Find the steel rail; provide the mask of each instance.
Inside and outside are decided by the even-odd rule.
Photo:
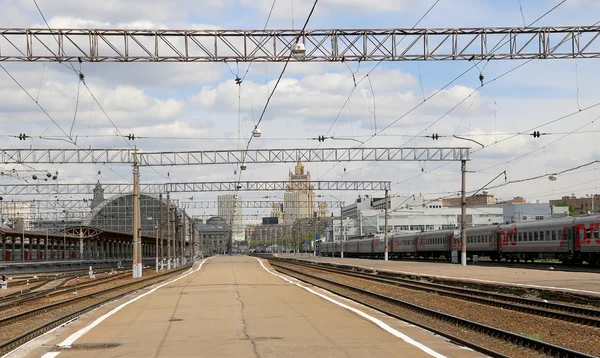
[[[55,287],[39,291],[33,291],[20,296],[6,297],[0,297],[0,310],[5,309],[20,304],[34,300],[59,295],[68,292],[72,289],[76,289],[78,290],[85,289],[110,282],[123,278],[131,270],[125,270],[115,275],[116,276],[102,278],[97,280],[80,284],[74,284],[65,286],[67,282],[73,279],[73,277],[65,278],[65,281]]]
[[[27,312],[0,319],[0,326],[7,324],[7,322],[13,322],[20,319],[24,319],[34,314],[47,310],[51,310],[61,306],[70,304],[76,301],[91,298],[102,294],[136,285],[144,282],[153,281],[148,284],[127,292],[102,300],[77,311],[68,314],[59,318],[43,324],[33,329],[8,340],[0,343],[0,354],[3,354],[11,350],[44,333],[49,330],[88,312],[93,309],[104,304],[150,286],[168,279],[173,276],[171,274],[180,272],[188,269],[192,266],[187,266],[181,268],[175,269],[163,274],[134,281],[127,284],[82,296],[69,300],[59,302],[32,310]],[[159,280],[155,279],[163,278]]]
[[[360,294],[374,298],[430,317],[464,327],[489,336],[501,340],[553,356],[566,357],[594,357],[584,353],[561,347],[503,330],[469,320],[416,305],[409,302],[376,293],[316,276],[290,268],[282,267],[279,263],[271,264],[285,271],[292,272],[291,276],[304,281],[296,275],[308,277],[315,280]],[[370,304],[356,300],[356,297],[352,297],[333,291],[337,295],[353,300],[384,313],[407,322],[417,325],[431,331],[439,332],[425,325],[416,323],[382,309]],[[481,347],[472,343],[468,346],[481,352]],[[312,282],[310,283],[322,288],[328,289]]]
[[[403,278],[386,276],[381,278],[377,275],[361,273],[342,268],[326,267],[321,265],[302,263],[296,261],[278,260],[283,262],[345,275],[362,279],[389,284],[406,288],[430,292],[445,296],[497,307],[544,317],[562,320],[569,322],[597,327],[600,327],[600,319],[592,317],[600,317],[600,311],[592,309],[550,302],[539,301],[497,293],[488,292],[433,283],[412,280]],[[550,309],[554,311],[544,310]],[[569,313],[577,314],[578,316]]]

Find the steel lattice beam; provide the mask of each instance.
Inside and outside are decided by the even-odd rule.
[[[232,201],[219,202],[211,201],[206,201],[198,202],[192,201],[190,202],[181,202],[179,206],[183,209],[207,209],[223,207],[227,208],[231,208],[235,207],[236,202]],[[241,200],[241,208],[258,209],[271,209],[275,205],[283,205],[284,201],[249,201]],[[286,207],[301,208],[305,208],[310,207],[308,203],[303,201],[297,202],[294,201],[285,203]],[[328,208],[339,208],[343,206],[343,202],[333,201],[315,201],[315,204],[319,204],[326,203]]]
[[[469,147],[442,147],[422,148],[413,147],[409,148],[339,148],[297,149],[262,149],[236,150],[196,151],[168,152],[147,152],[137,151],[140,166],[163,166],[186,165],[261,163],[329,162],[384,161],[454,161],[469,160]],[[134,150],[129,149],[0,149],[0,161],[5,164],[40,164],[44,163],[63,164],[99,163],[134,164]]]
[[[76,208],[81,209],[90,208],[91,200],[87,199],[83,200],[69,199],[43,200],[24,200],[0,201],[0,212],[13,208],[20,207],[25,204],[30,204],[33,208],[56,209],[69,209]],[[179,202],[178,206],[182,209],[207,209],[223,207],[235,207],[235,201],[227,201],[219,203],[218,201],[186,201]],[[271,209],[275,205],[283,205],[284,201],[268,201],[244,200],[240,203],[242,208],[257,209]],[[343,203],[338,201],[316,201],[315,204],[326,204],[328,208],[339,208],[343,206]],[[307,202],[302,201],[300,202],[287,202],[286,207],[293,207],[304,208],[308,206]]]
[[[140,184],[141,193],[150,194],[189,192],[222,192],[247,191],[285,191],[288,187],[289,181],[243,181],[239,182],[196,182],[182,183]],[[0,185],[0,195],[47,195],[51,194],[86,195],[93,194],[95,183],[87,184],[26,184]],[[294,182],[294,186],[289,190],[307,190],[311,188],[315,190],[348,191],[377,191],[390,190],[390,181],[313,181],[311,182]],[[103,184],[104,194],[126,194],[132,192],[132,184]]]
[[[188,183],[170,183],[164,184],[166,192],[216,192],[251,191],[283,191],[287,189],[290,181],[247,181],[233,182],[210,182]],[[339,190],[362,191],[377,191],[390,190],[390,181],[313,181],[311,182],[294,182],[294,186],[288,189],[292,190],[307,190],[311,189],[318,190],[330,190],[335,191]],[[144,190],[142,184],[142,191]]]
[[[62,29],[30,28],[0,28],[0,61],[95,62],[282,62],[289,58],[298,37],[306,47],[306,55],[298,58],[291,56],[290,61],[382,61],[433,60],[492,60],[527,59],[600,58],[600,26],[570,26],[566,27],[534,27],[399,29],[330,29],[301,31],[295,30],[137,30],[111,29]]]

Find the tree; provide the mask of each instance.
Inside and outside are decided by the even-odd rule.
[[[570,206],[565,202],[561,202],[554,205],[557,207],[568,207],[569,209],[569,215],[571,216],[575,216],[580,214],[582,213],[577,212],[574,207]]]

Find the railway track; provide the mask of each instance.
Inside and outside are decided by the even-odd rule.
[[[325,271],[378,282],[405,288],[434,293],[439,295],[511,310],[544,317],[552,318],[595,327],[600,327],[600,310],[591,309],[582,307],[537,300],[491,292],[446,285],[395,277],[381,277],[377,275],[362,273],[342,268],[325,267],[321,265],[293,262],[293,264],[305,267],[314,268]],[[277,262],[290,262],[283,260]]]
[[[37,291],[33,286],[30,291],[24,293],[18,291],[0,298],[0,311],[7,309],[11,307],[38,299],[45,298],[67,293],[73,291],[74,289],[79,290],[85,289],[96,286],[105,284],[109,282],[121,279],[130,273],[126,269],[125,272],[121,271],[113,276],[109,276],[97,279],[93,281],[77,284],[65,285],[70,281],[77,277],[75,276],[71,276],[63,279],[61,283],[51,288]]]
[[[0,355],[4,354],[50,330],[82,315],[104,304],[137,291],[168,279],[181,272],[190,268],[192,266],[185,266],[162,274],[138,280],[114,287],[29,310],[24,312],[0,319],[0,327],[4,327],[0,332],[3,341],[0,344]],[[101,297],[106,295],[110,297]]]
[[[27,286],[20,290],[1,296],[0,297],[0,309],[5,308],[6,303],[18,299],[23,299],[31,297],[41,296],[45,293],[56,291],[61,289],[67,282],[84,274],[84,272],[77,272],[75,273],[71,273],[58,276],[50,276]],[[40,291],[41,288],[59,279],[61,282],[49,289]],[[106,269],[95,271],[95,274],[102,274],[112,271]],[[128,270],[127,269],[118,271],[116,272],[121,273]],[[73,287],[76,285],[71,285],[68,287]],[[106,279],[102,278],[99,281]]]
[[[280,272],[331,291],[341,296],[355,301],[393,317],[397,318],[428,330],[480,352],[493,357],[505,357],[505,355],[479,345],[423,323],[391,312],[386,306],[403,309],[424,316],[465,328],[486,336],[533,351],[551,356],[566,357],[592,357],[591,355],[555,345],[534,338],[528,337],[439,311],[427,308],[413,303],[333,280],[321,277],[306,271],[301,271],[289,266],[295,266],[301,269],[321,270],[323,267],[318,267],[279,260],[270,260],[270,264]],[[389,284],[372,275],[364,275],[363,279]],[[347,277],[348,272],[330,270],[328,272]]]
[[[600,266],[596,265],[566,264],[557,261],[555,262],[544,262],[542,261],[526,262],[496,261],[488,260],[480,260],[475,263],[472,261],[467,261],[467,266],[483,266],[515,268],[530,269],[546,271],[582,272],[591,273],[600,273]],[[456,265],[449,259],[412,258],[406,258],[390,257],[389,261],[407,262],[430,263]],[[374,260],[382,260],[382,258],[368,257],[348,257],[346,254],[346,258]],[[324,253],[321,257],[330,258],[339,258],[339,255],[333,257],[328,253]]]

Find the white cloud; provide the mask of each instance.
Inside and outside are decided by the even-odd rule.
[[[477,189],[506,169],[510,180],[557,171],[595,159],[596,133],[572,135],[550,145],[556,135],[535,139],[526,133],[496,145],[508,133],[523,131],[576,110],[597,102],[595,87],[600,77],[595,61],[577,60],[578,79],[573,61],[537,61],[529,64],[483,88],[446,115],[455,106],[479,86],[475,69],[369,142],[368,147],[399,146],[430,125],[422,135],[464,135],[483,143],[487,148],[473,154],[468,170],[493,168],[468,175],[468,189]],[[144,63],[83,63],[82,70],[96,97],[124,134],[134,133],[139,137],[194,137],[190,140],[147,138],[129,142],[144,150],[234,149],[243,146],[284,64],[253,64],[241,87],[240,141],[238,141],[238,87],[233,80],[236,74],[243,75],[249,65],[244,63],[227,65],[220,63]],[[361,79],[376,63],[290,63],[261,125],[263,136],[252,142],[251,148],[316,147],[319,143],[309,139],[326,133],[354,85],[351,71],[356,71],[355,80]],[[40,4],[52,27],[193,29],[262,28],[272,0],[255,0],[196,2],[126,1],[98,2],[67,0],[46,0]],[[428,62],[419,64],[384,63],[359,84],[330,134],[362,140],[402,116],[429,96],[469,66],[463,62]],[[438,163],[377,163],[360,170],[366,163],[343,163],[327,173],[332,163],[307,163],[307,168],[316,176],[324,179],[391,180],[403,194],[457,191],[461,179],[457,162],[436,170]],[[397,1],[320,0],[311,24],[361,28],[386,26],[410,27],[432,3]],[[69,67],[57,64],[2,64],[37,98],[67,132],[73,119],[77,81]],[[449,3],[440,2],[421,25],[432,27],[494,25],[521,25],[520,8],[466,0]],[[0,129],[6,134],[61,134],[44,114],[4,73],[0,72]],[[124,140],[113,136],[115,130],[82,87],[74,132],[80,146],[126,147]],[[569,183],[578,194],[593,190],[597,170],[559,178],[554,184],[546,180],[526,182],[492,190],[499,197],[535,194],[538,200],[562,195]],[[164,182],[167,171],[172,181],[207,180],[215,181],[234,180],[234,165],[161,168],[142,170],[143,180]],[[63,171],[62,181],[129,181],[132,172],[128,166],[111,166],[115,173],[104,166],[40,166]],[[43,25],[32,1],[20,0],[7,5],[0,16],[4,26],[26,27],[30,24]],[[541,22],[546,25],[559,18],[567,23],[589,23],[597,4],[583,1],[569,7],[562,6]],[[257,180],[284,179],[291,164],[271,165],[251,164],[242,179]],[[546,127],[544,131],[567,132],[592,120],[599,112],[593,109]],[[291,27],[291,2],[277,2],[270,27]],[[479,146],[474,143],[446,137],[435,140],[421,137],[409,142],[413,146]],[[35,139],[24,142],[10,138],[4,147],[26,146],[65,147],[67,143]],[[300,28],[313,1],[294,0],[294,28]],[[517,64],[513,62],[489,62],[483,71],[489,80]],[[356,146],[358,142],[327,140],[321,147]],[[548,9],[529,7],[524,8],[527,19]],[[214,193],[180,195],[214,199]],[[341,197],[351,202],[356,193],[341,193]],[[513,159],[538,148],[544,148],[521,159]],[[244,197],[261,196],[265,193],[243,193]],[[86,138],[86,134],[112,136]],[[422,173],[416,180],[403,181]]]

